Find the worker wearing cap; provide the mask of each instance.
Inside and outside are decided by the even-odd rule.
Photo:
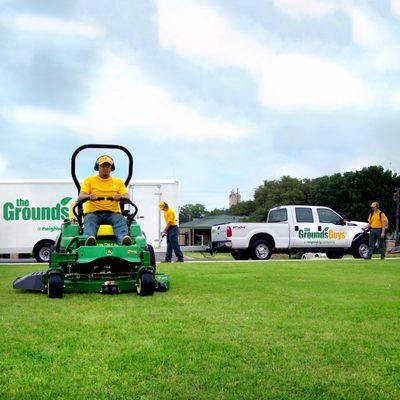
[[[369,230],[370,234],[369,239],[369,250],[366,259],[371,259],[375,246],[375,245],[378,240],[378,250],[381,255],[381,259],[385,259],[385,230],[388,225],[388,221],[386,216],[379,208],[379,203],[375,201],[371,205],[371,211],[368,218],[368,225],[362,229],[367,232]]]
[[[96,235],[100,224],[107,224],[112,225],[117,243],[121,245],[131,245],[132,241],[128,233],[128,227],[125,218],[122,216],[119,201],[123,198],[129,199],[127,188],[122,180],[111,176],[111,171],[115,171],[115,165],[113,159],[107,155],[103,155],[97,158],[94,168],[99,174],[88,177],[83,181],[80,192],[78,196],[78,200],[89,199],[85,204],[85,213],[83,234],[88,236],[86,241],[86,245],[96,245]],[[114,200],[97,200],[102,197],[110,197]]]
[[[174,210],[164,201],[161,201],[159,205],[160,210],[164,212],[164,217],[166,225],[161,235],[166,235],[167,239],[167,250],[165,260],[165,262],[171,262],[172,258],[172,253],[174,252],[177,258],[177,262],[184,262],[184,258],[178,242],[179,233],[179,229],[177,223]]]

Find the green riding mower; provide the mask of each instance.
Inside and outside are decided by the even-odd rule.
[[[35,272],[16,279],[13,283],[13,288],[46,293],[52,298],[62,298],[64,293],[91,293],[114,294],[125,292],[135,292],[141,296],[153,295],[155,291],[166,292],[170,286],[169,275],[156,272],[156,266],[155,253],[153,247],[147,243],[146,238],[135,218],[138,210],[137,206],[128,199],[124,199],[120,202],[121,212],[125,216],[132,245],[118,245],[111,225],[100,225],[96,238],[96,245],[86,245],[87,236],[83,235],[84,214],[83,205],[87,199],[76,202],[72,210],[73,217],[64,221],[49,262],[49,267],[47,271]],[[79,193],[81,188],[75,173],[75,163],[76,157],[82,150],[90,148],[101,149],[117,149],[122,151],[127,155],[129,162],[129,172],[125,184],[127,188],[132,175],[133,161],[131,153],[124,147],[116,145],[88,144],[80,147],[75,151],[71,159],[71,171],[72,177]],[[112,200],[112,198],[98,197],[97,201]],[[132,210],[124,209],[127,204]]]

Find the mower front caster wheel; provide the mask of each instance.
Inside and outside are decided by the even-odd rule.
[[[148,273],[144,273],[140,276],[138,284],[136,289],[139,296],[144,296],[153,295],[154,293],[154,276]]]
[[[57,272],[52,272],[54,273],[49,273],[49,276],[47,285],[47,289],[48,297],[51,298],[62,298],[63,296],[63,287],[62,276],[61,274]]]

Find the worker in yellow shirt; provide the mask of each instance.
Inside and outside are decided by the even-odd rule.
[[[378,250],[381,255],[381,259],[385,259],[385,230],[388,225],[388,221],[386,216],[379,208],[379,203],[375,201],[371,205],[371,211],[368,218],[368,225],[363,229],[370,232],[369,241],[369,250],[366,259],[371,259],[375,246],[375,245],[378,240]]]
[[[164,217],[166,225],[161,235],[166,235],[167,239],[167,250],[165,260],[165,262],[171,262],[172,258],[172,252],[174,252],[177,258],[177,262],[184,262],[184,258],[178,242],[179,233],[179,229],[177,223],[174,210],[164,201],[161,201],[159,205],[160,210],[164,212]]]
[[[103,155],[97,158],[94,168],[99,174],[88,177],[83,181],[80,192],[78,196],[78,200],[89,199],[85,204],[84,228],[83,234],[88,236],[86,241],[86,245],[96,245],[96,236],[98,228],[100,224],[107,224],[112,225],[116,240],[119,245],[131,245],[132,241],[128,233],[128,227],[125,218],[122,216],[119,201],[123,198],[129,199],[127,188],[122,180],[111,176],[111,171],[115,171],[115,165],[113,159],[107,155]],[[112,198],[114,200],[101,199],[103,200],[97,200],[102,197]]]

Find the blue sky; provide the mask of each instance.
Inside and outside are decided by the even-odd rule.
[[[177,179],[180,184],[180,205],[200,202],[209,209],[227,207],[230,190],[238,188],[244,200],[252,198],[255,189],[266,179],[278,179],[283,175],[306,178],[359,169],[376,163],[399,173],[400,161],[398,150],[400,117],[400,0],[361,1],[357,0],[137,0],[133,1],[77,0],[2,0],[0,11],[0,138],[0,178],[69,178],[70,157],[75,148],[86,143],[112,143],[127,146],[134,155],[134,178],[139,179]],[[87,154],[81,161],[82,177],[90,174],[95,154]],[[117,165],[116,176],[124,176],[123,161]]]

